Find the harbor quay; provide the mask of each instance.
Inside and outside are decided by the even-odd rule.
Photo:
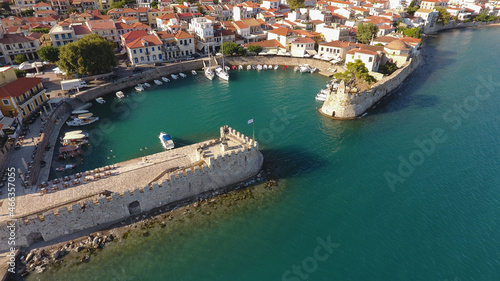
[[[2,212],[0,216],[0,239],[5,242],[9,236],[7,225],[8,219],[15,219],[17,229],[16,246],[26,247],[35,242],[48,241],[100,225],[106,225],[155,208],[192,198],[205,193],[236,184],[253,176],[259,172],[263,163],[263,157],[258,148],[258,143],[227,126],[220,127],[220,138],[215,139],[107,166],[59,179],[53,179],[48,187],[49,192],[44,194],[40,192],[18,196],[16,200],[17,212],[15,218],[9,218],[9,214]],[[2,244],[2,251],[8,251],[7,244]]]

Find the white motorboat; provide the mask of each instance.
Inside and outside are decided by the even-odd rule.
[[[176,80],[180,77],[178,75],[172,74],[171,73],[171,77],[175,80]]]
[[[116,91],[116,97],[120,99],[126,98],[125,97],[125,96],[123,92],[122,91],[118,91],[117,93]]]
[[[99,117],[95,117],[91,116],[94,114],[90,113],[84,113],[86,114],[81,114],[76,117],[73,117],[73,119],[65,123],[69,126],[81,126],[91,124],[99,120]]]
[[[144,91],[144,90],[143,86],[139,84],[139,86],[138,84],[135,88],[136,91],[140,92]]]
[[[103,104],[107,102],[103,99],[105,98],[100,97],[95,99],[97,103],[98,102],[99,104]]]
[[[294,71],[298,71],[299,70],[299,66],[295,66],[294,69]]]
[[[154,80],[154,83],[157,85],[162,85],[163,83],[159,80]]]
[[[247,70],[251,70],[252,68],[251,64],[250,66],[249,64],[247,67]]]
[[[257,70],[260,71],[263,69],[262,65],[258,64],[260,65],[257,65]]]
[[[225,66],[224,68],[227,72],[228,71],[231,69],[229,66]]]
[[[318,93],[315,98],[317,102],[318,101],[324,102],[326,99],[326,95],[322,93]]]
[[[143,85],[147,87],[151,87],[151,84],[147,83],[143,83]]]
[[[74,145],[79,145],[86,144],[89,142],[88,138],[88,134],[79,133],[75,133],[69,132],[70,133],[66,133],[64,137],[61,139],[61,143],[63,146]]]
[[[75,110],[70,114],[75,115],[89,113],[89,111],[87,110]]]
[[[210,80],[214,80],[213,79],[215,76],[214,70],[213,72],[210,68],[206,68],[204,72],[205,76]]]
[[[191,71],[192,75],[197,75],[197,72],[194,70]]]
[[[228,72],[221,67],[217,67],[215,70],[216,75],[220,78],[227,81],[229,80],[229,76]]]
[[[311,72],[312,68],[307,64],[303,64],[305,65],[301,65],[299,68],[299,71],[302,73],[306,73]]]
[[[188,76],[183,73],[179,73],[179,75],[183,78],[187,77]]]
[[[267,70],[268,68],[268,66],[267,65],[263,65],[263,70]]]
[[[164,77],[160,78],[165,82],[169,82],[170,80],[168,78]]]
[[[318,69],[316,68],[311,68],[310,71],[312,73],[313,73]]]
[[[161,132],[159,136],[159,138],[163,147],[167,150],[175,148],[174,147],[174,143],[171,137],[167,134],[163,132]]]
[[[278,70],[279,66],[277,65],[275,65],[274,68],[274,70]]]
[[[243,70],[243,66],[241,65],[239,65],[238,68],[238,70]]]

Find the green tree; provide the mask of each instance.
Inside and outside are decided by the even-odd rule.
[[[158,1],[155,1],[151,2],[151,8],[156,9],[158,9]]]
[[[11,15],[12,13],[12,11],[9,4],[11,4],[8,2],[2,2],[0,5],[0,15],[6,15],[4,16]]]
[[[36,32],[41,33],[48,34],[50,30],[49,28],[35,28],[30,31],[32,32]]]
[[[369,72],[364,63],[359,59],[354,62],[350,62],[346,64],[346,71],[337,73],[334,76],[336,80],[343,80],[348,85],[356,86],[359,81],[363,81],[369,84],[376,82],[376,80],[373,76],[369,75]]]
[[[235,55],[242,55],[242,56],[246,55],[246,51],[243,47],[236,43],[232,42],[224,42],[223,45],[223,49],[224,55],[228,56]]]
[[[117,65],[116,59],[113,51],[114,45],[99,35],[95,34],[90,34],[75,42],[65,45],[60,48],[58,66],[69,74],[88,74],[92,75],[110,72],[111,68]]]
[[[287,3],[288,4],[290,9],[293,10],[300,8],[304,8],[305,7],[304,0],[288,0]]]
[[[37,50],[38,57],[39,56],[43,61],[55,62],[59,60],[59,49],[51,46],[44,46]]]
[[[25,77],[26,75],[26,71],[21,70],[17,69],[14,69],[15,73],[17,78]]]
[[[357,40],[365,44],[368,44],[371,40],[377,33],[378,31],[378,27],[376,26],[371,22],[365,23],[361,22],[357,27],[356,30],[356,34]]]
[[[28,17],[32,17],[34,13],[34,10],[30,9],[23,11],[20,13],[22,16]]]
[[[446,25],[450,19],[450,14],[451,13],[447,12],[446,8],[442,7],[436,7],[435,10],[439,12],[437,22],[440,23],[444,25]]]
[[[419,27],[414,27],[414,28],[402,30],[404,31],[402,33],[407,36],[410,37],[421,39],[422,38],[421,33],[421,28]]]
[[[407,9],[407,13],[411,15],[415,15],[414,14],[419,8],[418,4],[417,6],[415,2],[416,1],[412,1],[408,7]]]
[[[15,63],[20,64],[21,64],[26,61],[28,60],[26,59],[25,55],[19,54],[17,55],[16,55],[14,59]]]
[[[248,51],[255,53],[257,53],[257,54],[261,52],[262,52],[263,48],[259,45],[249,45],[248,47]]]
[[[391,74],[398,69],[397,65],[396,64],[391,62],[388,62],[380,68],[379,72],[384,74],[389,75]]]

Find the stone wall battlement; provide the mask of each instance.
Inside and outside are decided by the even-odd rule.
[[[17,230],[16,246],[28,246],[38,241],[47,241],[94,227],[104,226],[153,209],[159,207],[187,200],[194,200],[203,194],[238,183],[252,177],[259,172],[263,162],[263,158],[255,143],[251,145],[241,143],[239,148],[232,148],[225,153],[214,155],[208,155],[204,158],[196,160],[204,160],[204,163],[193,162],[191,167],[184,168],[166,174],[157,181],[145,186],[127,190],[122,193],[112,193],[109,197],[102,196],[91,198],[74,203],[70,203],[66,206],[39,214],[25,216],[18,219]],[[204,149],[212,147],[219,149],[220,140],[214,140],[198,146],[196,152],[203,156]],[[6,241],[10,234],[5,222],[0,227],[0,239]],[[230,132],[239,139],[249,139],[233,130]]]

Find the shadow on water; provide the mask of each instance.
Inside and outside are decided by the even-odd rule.
[[[275,149],[266,149],[261,151],[264,157],[263,169],[266,169],[272,172],[274,176],[280,179],[288,179],[311,171],[327,164],[327,160],[323,157],[304,151],[303,148],[296,146],[289,146],[285,148]]]
[[[417,94],[416,93],[433,75],[456,62],[455,56],[455,52],[438,50],[433,46],[425,45],[422,51],[422,64],[402,83],[400,87],[386,96],[369,111],[369,115],[375,115],[400,111],[404,110],[412,106],[416,106],[420,108],[424,108],[435,107],[439,102],[439,97],[433,93]]]

